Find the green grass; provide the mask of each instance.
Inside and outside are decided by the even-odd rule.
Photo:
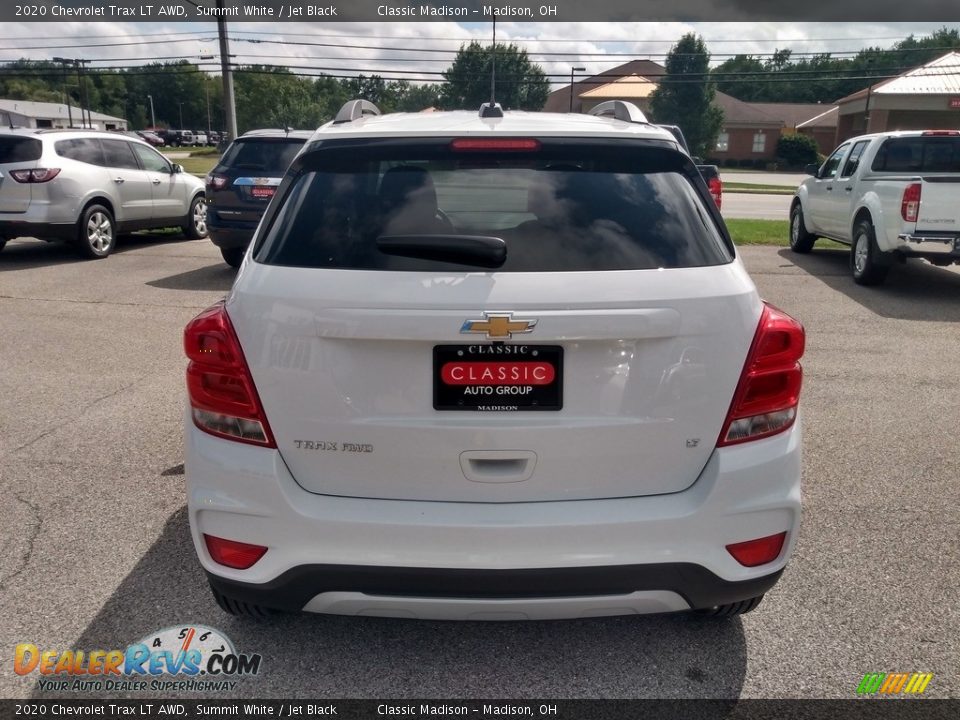
[[[213,169],[217,162],[219,156],[208,156],[201,157],[175,158],[171,161],[182,165],[185,171],[198,176],[203,177]]]
[[[723,187],[724,191],[741,193],[787,195],[792,195],[796,192],[796,187],[773,185],[763,185],[747,183],[731,182],[724,182]]]
[[[789,222],[785,220],[741,219],[724,219],[735,245],[762,245],[788,247]],[[846,245],[822,238],[817,241],[816,248],[831,249],[849,249]]]

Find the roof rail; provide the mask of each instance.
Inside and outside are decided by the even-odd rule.
[[[634,123],[647,123],[648,121],[645,115],[635,104],[618,100],[604,101],[591,109],[588,114],[592,116],[609,117],[613,117],[618,120]]]
[[[374,115],[379,116],[381,113],[377,106],[367,100],[355,99],[345,103],[338,112],[332,123],[339,124],[355,121],[366,115]]]
[[[500,118],[504,117],[504,113],[502,107],[499,103],[493,102],[495,103],[484,103],[480,106],[479,115],[482,118]]]

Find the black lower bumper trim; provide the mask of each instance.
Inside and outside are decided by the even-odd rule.
[[[639,591],[672,591],[682,596],[693,609],[707,608],[746,600],[763,594],[775,585],[783,571],[744,581],[726,581],[699,565],[688,563],[665,563],[616,566],[498,570],[326,565],[308,565],[292,568],[268,583],[259,584],[239,582],[207,573],[211,585],[222,594],[234,599],[269,608],[299,611],[316,595],[326,592],[355,592],[379,596],[462,599],[486,599],[561,598],[627,594]]]
[[[20,237],[28,237],[46,240],[71,240],[77,236],[77,223],[57,223],[23,222],[12,220],[0,220],[0,238],[7,239],[14,239]]]

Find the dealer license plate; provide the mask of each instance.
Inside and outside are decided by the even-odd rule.
[[[479,344],[475,345],[440,345],[434,347],[434,409],[441,410],[482,411],[554,411],[562,409],[563,361],[563,348],[559,346],[506,344]]]

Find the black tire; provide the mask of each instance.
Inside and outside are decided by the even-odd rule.
[[[192,201],[187,215],[181,228],[184,234],[191,239],[200,239],[206,237],[208,233],[206,217],[207,213],[205,198],[203,195],[197,195]]]
[[[805,226],[802,209],[800,202],[796,202],[792,208],[790,216],[789,241],[790,247],[793,252],[800,254],[805,254],[811,251],[818,237],[808,232]]]
[[[97,204],[93,204],[85,209],[78,224],[76,242],[79,251],[86,257],[92,259],[104,259],[112,252],[116,245],[117,233],[115,222],[112,213],[104,206]]]
[[[694,613],[701,617],[715,619],[722,619],[744,614],[752,611],[758,607],[763,599],[764,594],[756,597],[733,603],[695,610]]]
[[[227,613],[234,616],[251,618],[260,620],[268,619],[277,613],[273,610],[232,598],[223,594],[211,585],[211,590],[217,603],[222,610]]]
[[[233,247],[234,248],[220,248],[221,254],[225,262],[230,266],[234,268],[239,268],[245,255],[246,249]]]
[[[877,246],[874,227],[868,218],[857,222],[854,228],[853,239],[850,254],[850,267],[854,281],[858,284],[866,286],[878,285],[884,282],[890,269],[892,258],[890,254],[881,252]]]
[[[5,246],[7,242],[7,238],[0,238],[0,251],[2,251]]]

